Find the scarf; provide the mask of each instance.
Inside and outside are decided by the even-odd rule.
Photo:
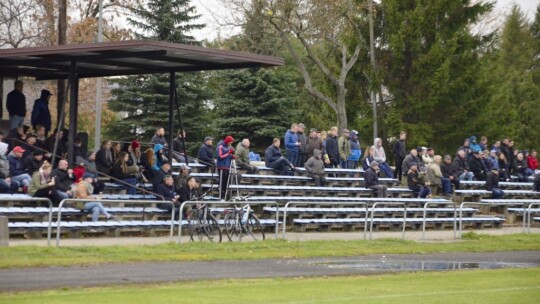
[[[46,184],[50,182],[50,176],[45,174],[42,169],[39,169],[40,179],[40,184]]]

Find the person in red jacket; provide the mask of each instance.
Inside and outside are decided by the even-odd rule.
[[[539,166],[539,163],[537,157],[537,151],[533,150],[532,150],[531,154],[527,157],[527,160],[528,168],[534,171],[535,170],[537,170]]]

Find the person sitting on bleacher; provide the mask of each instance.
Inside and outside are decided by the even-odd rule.
[[[164,146],[160,144],[156,144],[154,147],[153,151],[152,160],[153,165],[152,166],[153,170],[156,171],[160,169],[162,162],[167,161],[168,161],[164,154]]]
[[[372,161],[369,168],[365,171],[364,175],[365,187],[373,190],[377,193],[377,197],[382,198],[386,198],[387,196],[387,187],[379,182],[378,175],[379,169],[379,165],[377,161]]]
[[[8,143],[0,142],[0,177],[2,180],[2,186],[6,186],[6,185],[15,192],[16,192],[20,185],[19,183],[12,180],[11,175],[9,168],[9,162],[6,156],[7,151],[8,147]],[[4,188],[6,187],[1,187]]]
[[[19,146],[16,146],[13,150],[8,156],[9,164],[10,175],[11,175],[13,181],[16,181],[19,185],[23,187],[23,193],[28,193],[28,187],[32,179],[30,175],[24,172],[24,169],[22,161],[22,155],[26,151]]]
[[[23,159],[23,165],[25,172],[31,176],[36,172],[37,172],[43,163],[43,159],[44,153],[40,150],[36,150],[30,155],[29,155]]]
[[[416,163],[417,165],[420,161],[420,157],[418,155],[418,149],[414,148],[412,149],[411,149],[409,154],[406,155],[402,163],[402,167],[403,177],[401,183],[404,186],[407,182],[407,175],[409,170],[412,163]]]
[[[449,178],[445,178],[442,173],[441,166],[442,157],[439,155],[435,155],[433,159],[433,163],[428,167],[428,171],[427,173],[428,179],[431,185],[434,185],[443,190],[443,195],[448,197],[452,195],[452,184]]]
[[[532,190],[538,192],[540,192],[540,170],[536,170],[535,173],[535,177],[533,182],[533,186]]]
[[[313,156],[309,158],[307,162],[305,162],[304,166],[307,172],[309,177],[313,178],[316,187],[324,187],[326,183],[325,174],[325,169],[323,160],[321,159],[322,155],[321,151],[316,148],[313,152]]]
[[[365,171],[369,169],[371,164],[374,160],[375,147],[374,149],[373,145],[366,150],[366,152],[365,156],[362,162],[362,166],[364,170]]]
[[[280,149],[280,138],[274,138],[272,144],[266,149],[265,154],[265,166],[272,169],[276,170],[280,175],[294,175],[293,171],[297,170],[292,164],[289,160],[282,156]]]
[[[68,168],[68,164],[67,160],[63,159],[58,162],[58,167],[51,172],[51,177],[55,179],[56,189],[58,193],[62,199],[71,198],[73,197],[74,187],[75,189],[74,183],[76,179],[75,175],[73,174],[73,170]]]
[[[469,163],[469,167],[476,180],[483,181],[486,179],[486,172],[484,168],[484,165],[482,161],[482,157],[480,151],[476,150],[473,150],[473,156],[470,158]]]
[[[456,156],[454,159],[453,163],[457,171],[459,180],[467,180],[472,181],[474,176],[472,172],[469,172],[469,164],[467,159],[465,150],[459,149]]]
[[[454,185],[456,191],[460,188],[460,182],[458,176],[459,176],[457,171],[453,163],[452,164],[452,159],[450,155],[446,155],[444,158],[444,162],[441,166],[441,172],[444,178],[448,179],[450,183]],[[450,193],[450,196],[452,192],[450,187],[449,195]]]
[[[180,169],[179,174],[174,177],[175,192],[180,193],[180,191],[186,184],[190,176],[190,172],[191,168],[185,164],[180,164]]]
[[[407,175],[407,184],[409,189],[412,190],[415,195],[419,198],[426,198],[431,192],[429,187],[429,183],[427,183],[420,178],[418,171],[417,164],[415,163],[411,163],[410,168]]]
[[[504,192],[499,188],[499,174],[497,169],[496,168],[492,168],[492,169],[487,175],[486,179],[486,183],[485,185],[487,190],[492,192],[492,194],[491,198],[494,199],[498,199],[503,197],[504,196]]]
[[[180,203],[191,200],[199,200],[203,198],[201,198],[200,185],[196,178],[194,177],[189,177],[186,182],[186,183],[179,192],[180,198]]]
[[[87,172],[83,174],[81,181],[77,185],[74,196],[77,199],[100,199],[100,195],[93,195],[94,191],[94,185],[93,187],[94,178],[94,174]],[[97,222],[101,213],[109,220],[113,220],[117,221],[118,219],[114,216],[108,213],[103,206],[101,202],[76,202],[74,207],[88,212],[92,212],[92,221]]]
[[[132,195],[136,195],[136,189],[135,187],[137,182],[135,176],[129,174],[127,163],[129,159],[129,155],[125,152],[121,152],[118,158],[111,171],[111,176],[115,178],[133,186],[128,187],[127,194]],[[123,185],[125,184],[120,184]]]
[[[152,181],[153,189],[154,192],[156,192],[158,188],[163,182],[165,176],[172,176],[171,167],[170,163],[167,161],[163,161],[160,170],[154,172],[154,177]]]
[[[199,148],[197,157],[200,163],[201,163],[206,166],[205,170],[208,171],[213,171],[213,166],[214,168],[215,162],[214,155],[212,146],[213,144],[213,137],[207,136],[206,136],[203,143]]]
[[[34,145],[35,145],[37,136],[35,133],[28,133],[25,140],[23,143],[20,143],[21,149],[22,147],[25,151],[23,154],[23,158],[25,158],[33,153],[36,149]]]
[[[45,161],[41,167],[32,177],[30,185],[28,189],[29,194],[34,197],[39,197],[48,198],[52,201],[53,205],[58,206],[62,199],[58,193],[55,187],[55,179],[51,177],[52,168],[51,164]]]
[[[236,164],[238,168],[238,169],[245,170],[247,174],[258,174],[259,169],[257,167],[250,164],[249,152],[250,143],[249,139],[245,138],[240,142],[239,142],[236,148],[236,154],[235,152],[236,160]]]
[[[464,140],[464,144],[458,148],[458,152],[459,150],[463,150],[465,155],[465,157],[469,158],[469,157],[472,152],[471,148],[470,147],[470,140],[471,139],[467,138]]]
[[[523,153],[519,152],[516,157],[513,164],[513,170],[512,172],[517,175],[519,183],[520,182],[528,182],[529,176],[531,176],[534,172],[528,168],[528,166],[527,162],[524,157]]]
[[[174,203],[175,219],[178,219],[180,203],[179,201],[180,197],[176,192],[174,188],[173,181],[173,177],[170,175],[163,175],[161,182],[155,191],[158,195],[162,196],[164,201],[169,201]],[[157,208],[171,212],[173,207],[171,204],[157,204]]]
[[[106,174],[110,174],[110,172],[114,164],[111,149],[111,142],[108,140],[104,140],[101,145],[101,147],[97,152],[95,161],[97,170],[102,173]]]
[[[527,158],[527,160],[528,168],[532,170],[533,171],[537,170],[539,167],[539,163],[537,157],[537,152],[536,150],[532,150],[530,155]]]

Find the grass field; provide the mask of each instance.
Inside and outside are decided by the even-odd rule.
[[[424,272],[383,275],[311,278],[235,280],[203,281],[154,285],[116,286],[100,288],[76,289],[69,289],[39,292],[9,293],[0,294],[0,303],[163,303],[235,303],[395,303],[406,304],[431,303],[451,304],[460,303],[490,304],[527,303],[536,303],[540,297],[540,268],[528,269],[476,270],[442,272]]]
[[[463,240],[450,243],[421,243],[391,239],[385,239],[369,241],[309,241],[303,242],[276,240],[269,240],[262,242],[240,243],[223,243],[219,244],[207,243],[172,244],[140,246],[79,247],[63,247],[59,248],[30,246],[0,247],[0,268],[83,265],[89,265],[103,263],[120,263],[144,261],[189,261],[232,260],[284,258],[341,257],[384,253],[389,254],[421,253],[464,252],[480,252],[510,250],[540,250],[540,234],[519,234],[500,236],[479,235],[472,233],[464,234]]]

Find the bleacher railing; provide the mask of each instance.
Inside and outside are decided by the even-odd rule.
[[[370,222],[370,226],[369,239],[370,241],[372,238],[373,226],[375,209],[377,205],[382,204],[386,205],[403,206],[404,209],[403,214],[403,221],[402,238],[404,241],[405,237],[405,232],[407,220],[407,204],[403,202],[377,202],[372,205],[372,206]]]
[[[454,239],[458,238],[457,237],[456,233],[457,227],[457,208],[455,204],[450,201],[446,202],[426,202],[423,207],[423,211],[422,232],[422,240],[425,240],[425,236],[427,212],[428,208],[426,208],[430,205],[442,205],[446,206],[451,204],[453,206],[454,212],[453,217],[454,215],[453,222],[453,227]]]
[[[459,210],[459,240],[462,236],[463,222],[463,209],[465,205],[489,206],[514,206],[519,205],[523,206],[523,213],[525,217],[527,210],[527,204],[528,203],[524,202],[497,200],[483,200],[480,202],[461,202]],[[525,234],[526,221],[524,218],[523,225],[523,231]]]
[[[531,222],[531,210],[533,206],[540,206],[540,202],[532,202],[534,203],[530,203],[527,209],[527,213],[526,218],[525,220],[525,215],[524,213],[524,218],[523,220],[524,222],[527,221],[527,233],[530,234]]]
[[[49,246],[51,245],[52,225],[52,221],[53,205],[51,200],[47,198],[33,197],[21,197],[9,195],[0,195],[0,202],[44,202],[48,203],[49,208],[48,213],[48,217],[47,240],[47,245]]]
[[[276,202],[268,201],[255,202],[249,201],[228,201],[224,202],[204,201],[186,201],[180,205],[180,212],[178,224],[178,232],[177,243],[181,244],[182,229],[184,217],[184,212],[182,212],[187,205],[206,204],[209,208],[211,212],[213,206],[230,206],[231,208],[235,205],[241,205],[245,204],[254,205],[275,205],[277,209],[280,205]],[[278,238],[279,222],[279,212],[276,212],[274,232],[276,240]]]
[[[365,212],[364,233],[364,240],[366,240],[368,221],[369,205],[364,202],[318,202],[314,201],[314,204],[321,205],[326,205],[331,206],[338,205],[342,205],[361,206],[365,208]],[[282,238],[285,239],[286,233],[286,225],[287,211],[291,205],[296,205],[301,204],[305,206],[306,202],[287,202],[283,209],[283,219]],[[279,207],[276,211],[276,215],[280,214],[279,213]]]
[[[98,202],[112,204],[128,203],[131,204],[170,204],[172,208],[171,212],[171,216],[170,235],[169,237],[171,242],[173,239],[174,223],[174,213],[175,215],[174,203],[171,201],[145,200],[116,200],[94,199],[65,199],[60,202],[58,212],[57,222],[56,241],[56,247],[60,247],[61,222],[62,208],[66,203],[81,202]],[[52,223],[52,217],[50,217],[49,222],[49,228]],[[52,207],[51,210],[52,213]]]

